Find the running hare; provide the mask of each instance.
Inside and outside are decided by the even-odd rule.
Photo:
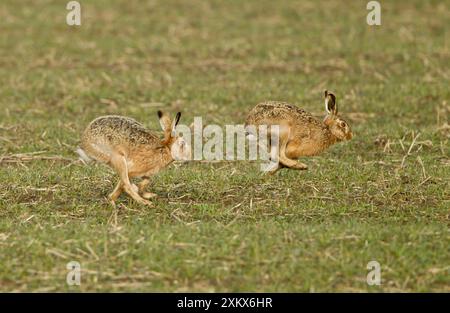
[[[98,117],[90,123],[82,135],[81,146],[77,151],[83,161],[87,162],[93,159],[100,162],[105,163],[111,167],[118,173],[120,178],[109,198],[113,205],[123,190],[138,202],[143,204],[152,205],[151,201],[145,200],[157,195],[143,191],[149,183],[149,178],[174,161],[174,159],[181,160],[189,160],[191,153],[190,148],[182,137],[177,136],[175,130],[181,115],[179,111],[173,121],[164,113],[158,111],[159,122],[164,132],[164,138],[160,139],[158,135],[133,119],[128,117],[118,116],[106,116]],[[143,178],[137,186],[131,183],[129,178]]]
[[[250,112],[246,120],[246,125],[279,125],[279,162],[267,172],[274,173],[279,169],[285,167],[293,169],[303,170],[307,170],[307,165],[295,160],[302,156],[311,156],[319,154],[330,146],[338,142],[352,139],[352,133],[351,129],[347,122],[337,116],[338,110],[335,95],[325,90],[325,106],[327,113],[322,123],[316,119],[309,113],[293,105],[281,102],[266,102],[256,105]]]

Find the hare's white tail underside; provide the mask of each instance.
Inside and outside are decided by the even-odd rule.
[[[92,161],[94,160],[92,159],[88,156],[84,150],[78,147],[76,150],[77,154],[80,156],[80,160],[84,163],[86,164],[91,162]]]

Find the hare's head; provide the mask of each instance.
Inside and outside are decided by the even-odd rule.
[[[328,126],[332,134],[332,135],[336,137],[338,141],[350,140],[353,136],[351,129],[347,122],[338,116],[338,109],[335,95],[331,93],[326,90],[325,93],[325,106],[327,114],[324,120],[324,124]]]
[[[161,111],[158,111],[158,115],[161,127],[164,132],[164,137],[163,144],[169,147],[173,159],[181,161],[186,161],[191,159],[191,148],[190,146],[183,137],[177,134],[176,129],[181,116],[181,112],[178,112],[173,122],[166,114]]]

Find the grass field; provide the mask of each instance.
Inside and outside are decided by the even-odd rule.
[[[450,5],[448,1],[382,1],[382,26],[366,25],[366,1],[151,1],[130,1],[82,0],[82,26],[73,28],[66,24],[66,1],[25,1],[3,0],[0,9],[1,38],[0,43],[0,291],[367,291],[450,291],[449,177],[450,55],[449,47]],[[335,91],[343,118],[349,121],[355,135],[354,140],[334,146],[318,157],[301,159],[310,166],[308,172],[282,170],[274,176],[262,176],[258,164],[244,161],[174,165],[156,176],[150,190],[158,194],[154,209],[142,206],[122,195],[115,210],[106,199],[117,178],[110,169],[102,165],[84,166],[74,153],[82,131],[93,118],[109,113],[131,116],[158,130],[157,109],[183,112],[181,123],[190,124],[195,116],[202,116],[205,123],[243,123],[247,112],[261,100],[279,100],[294,103],[318,116],[324,116],[322,94],[325,88]],[[67,262],[78,261],[82,266],[81,286],[66,285]],[[373,259],[381,264],[381,286],[368,286],[366,264]]]

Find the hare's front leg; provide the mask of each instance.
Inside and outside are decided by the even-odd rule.
[[[121,179],[120,178],[118,182],[112,193],[110,193],[108,197],[113,205],[115,205],[115,202],[119,196],[120,196],[123,191],[123,184]]]
[[[141,194],[143,198],[148,199],[158,196],[155,194],[150,192],[146,192],[145,189],[149,184],[150,182],[150,178],[148,177],[143,177],[142,181],[138,184],[139,193]]]
[[[113,191],[108,197],[113,205],[115,205],[115,202],[122,193],[124,190],[124,185],[121,179],[120,178],[117,184]],[[138,193],[139,189],[135,184],[131,184],[132,188],[136,193],[137,191]]]
[[[119,175],[122,182],[124,191],[130,195],[133,199],[142,204],[152,206],[151,202],[142,198],[138,193],[136,186],[131,184],[128,174],[128,168],[126,160],[124,156],[119,154],[115,154],[111,159],[111,163],[112,167],[116,170]]]

